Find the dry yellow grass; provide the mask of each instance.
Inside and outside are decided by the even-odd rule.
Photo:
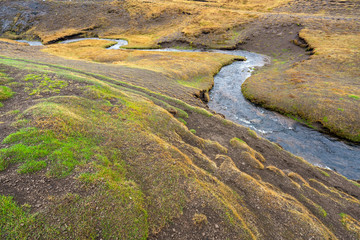
[[[278,175],[284,177],[286,176],[284,172],[280,169],[274,166],[267,166],[266,169],[273,172]]]
[[[309,60],[295,64],[288,69],[283,69],[276,65],[271,68],[260,73],[247,80],[243,86],[243,92],[248,99],[262,104],[267,107],[283,112],[302,117],[310,122],[318,122],[335,134],[354,141],[360,141],[360,122],[358,117],[360,114],[360,89],[358,86],[360,79],[360,41],[360,33],[334,33],[329,31],[304,29],[300,33],[300,37],[304,38],[309,44],[310,48],[314,48],[314,53]]]
[[[5,42],[7,43],[16,44],[24,46],[29,46],[29,44],[15,41],[16,40],[12,40],[4,38],[0,38],[0,42]]]
[[[222,66],[230,63],[236,59],[240,59],[233,56],[224,54],[212,53],[182,52],[160,52],[136,50],[108,50],[103,49],[113,43],[111,41],[101,40],[86,40],[68,44],[57,44],[48,46],[44,51],[53,54],[73,59],[79,59],[107,63],[117,64],[135,68],[140,68],[162,73],[182,84],[201,89],[209,89],[213,83],[213,76],[220,70]]]
[[[51,43],[64,38],[82,34],[88,36],[94,36],[124,38],[129,39],[129,47],[134,48],[150,48],[157,47],[159,43],[175,40],[182,36],[186,37],[186,42],[191,45],[204,45],[212,47],[233,47],[242,39],[239,33],[243,25],[252,21],[256,18],[263,12],[267,12],[276,7],[287,3],[288,0],[257,1],[239,0],[224,0],[207,2],[189,1],[149,1],[128,0],[126,1],[120,1],[104,2],[102,7],[103,9],[94,10],[94,15],[96,15],[96,20],[88,17],[81,9],[76,2],[66,2],[61,5],[52,5],[51,1],[47,4],[54,8],[54,17],[46,19],[45,17],[41,23],[28,30],[26,34],[39,36],[44,43]],[[118,12],[116,17],[108,12]],[[60,12],[56,13],[59,7],[65,9]],[[74,16],[83,21],[74,20]],[[60,14],[64,16],[58,20]],[[64,25],[59,25],[60,21]]]
[[[86,30],[89,30],[89,28],[84,29],[70,28],[64,28],[62,29],[48,32],[36,31],[35,32],[41,39],[44,44],[55,42],[68,37],[80,34],[85,33]]]
[[[102,38],[117,39],[123,39],[128,41],[128,43],[125,47],[124,45],[123,48],[133,49],[140,48],[147,49],[158,48],[157,40],[159,39],[159,36],[154,34],[130,34],[126,33],[122,34],[112,34],[111,32],[107,32],[106,35],[101,36]]]
[[[242,151],[244,152],[241,152],[240,156],[241,160],[242,160],[247,164],[255,168],[260,169],[264,169],[264,165],[250,153],[248,152]]]
[[[262,162],[266,162],[266,160],[261,153],[258,152],[254,150],[254,149],[247,145],[247,143],[242,140],[238,138],[234,138],[230,140],[230,144],[235,148],[239,149],[241,152],[240,157],[241,155],[241,159],[251,166],[255,168],[262,169],[264,169],[264,164],[263,166]]]
[[[340,220],[348,231],[353,232],[357,239],[359,239],[360,237],[360,222],[355,219],[349,215],[347,214],[341,213],[340,216],[341,216],[341,220]]]
[[[307,185],[307,186],[309,185],[307,181],[300,175],[294,172],[290,172],[288,175],[288,177],[289,177],[298,183],[302,185]]]

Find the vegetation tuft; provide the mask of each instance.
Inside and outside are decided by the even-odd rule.
[[[68,86],[68,82],[67,82],[63,80],[59,80],[55,77],[52,78],[45,74],[43,75],[29,74],[25,76],[24,81],[26,82],[26,86],[24,90],[30,95],[35,95],[39,96],[40,94],[49,93],[59,93],[61,89]]]

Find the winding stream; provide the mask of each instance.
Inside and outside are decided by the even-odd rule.
[[[251,103],[244,98],[241,92],[241,85],[250,76],[254,67],[260,67],[267,63],[270,59],[266,56],[246,51],[229,51],[213,50],[216,52],[247,57],[247,61],[241,62],[235,62],[230,65],[223,67],[219,73],[214,78],[215,84],[213,88],[210,92],[210,98],[209,107],[217,112],[221,113],[231,120],[254,130],[264,137],[279,144],[286,150],[296,155],[303,157],[312,164],[332,169],[351,179],[360,179],[360,167],[359,163],[360,153],[360,145],[346,143],[334,137],[319,132],[305,126],[291,119],[274,112],[266,110]],[[107,40],[117,41],[117,44],[107,49],[118,49],[128,43],[124,40],[104,39]],[[87,39],[100,39],[98,38],[78,38],[64,41],[60,43],[67,43],[79,41]],[[158,51],[201,51],[199,50],[158,49]],[[34,42],[22,41],[34,46],[42,45],[41,42]]]
[[[360,179],[360,168],[359,164],[360,152],[360,146],[358,145],[345,143],[337,138],[321,133],[282,115],[256,106],[245,99],[241,92],[241,85],[247,78],[251,76],[251,72],[254,67],[262,67],[269,59],[265,56],[245,51],[215,51],[217,52],[245,56],[248,60],[244,62],[235,62],[228,66],[223,67],[219,73],[215,76],[215,82],[214,87],[210,92],[210,98],[209,107],[214,110],[225,115],[229,119],[240,124],[248,127],[256,131],[261,135],[266,138],[281,145],[284,149],[296,155],[304,158],[313,164],[323,167],[327,167],[332,169],[351,179]]]

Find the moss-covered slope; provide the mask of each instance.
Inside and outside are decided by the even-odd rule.
[[[307,239],[312,237],[319,239],[355,239],[359,236],[358,227],[360,189],[358,185],[330,171],[317,168],[290,154],[245,128],[213,115],[202,109],[192,107],[178,100],[152,93],[146,89],[121,86],[80,73],[22,61],[2,58],[1,68],[3,79],[2,86],[9,87],[14,94],[2,103],[0,119],[1,123],[0,180],[1,238],[8,239],[79,239],[95,238],[110,239],[166,239],[170,236],[177,239],[201,239],[205,236],[223,239]]]

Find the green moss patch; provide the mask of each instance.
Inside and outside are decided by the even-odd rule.
[[[50,166],[49,174],[57,177],[65,176],[71,173],[75,166],[81,163],[86,163],[94,153],[90,148],[95,147],[95,143],[81,136],[65,136],[67,137],[57,136],[54,131],[46,130],[40,130],[36,128],[24,128],[17,132],[10,135],[4,139],[3,143],[8,144],[13,144],[8,148],[4,148],[0,150],[0,169],[3,170],[11,163],[24,163],[19,168],[19,172],[24,173],[37,171],[43,169],[48,163]]]
[[[30,95],[39,95],[45,93],[59,93],[61,89],[68,86],[68,84],[66,81],[57,79],[56,77],[51,77],[45,74],[43,75],[31,74],[29,74],[25,76],[24,80],[26,83],[25,92],[26,92]]]
[[[34,218],[27,209],[22,208],[16,204],[11,196],[6,196],[0,195],[0,238],[5,239],[25,239],[27,234],[26,233],[26,229],[25,225],[27,225],[33,222]]]
[[[13,93],[11,88],[6,86],[0,86],[0,101],[6,100],[12,97],[14,93]]]

